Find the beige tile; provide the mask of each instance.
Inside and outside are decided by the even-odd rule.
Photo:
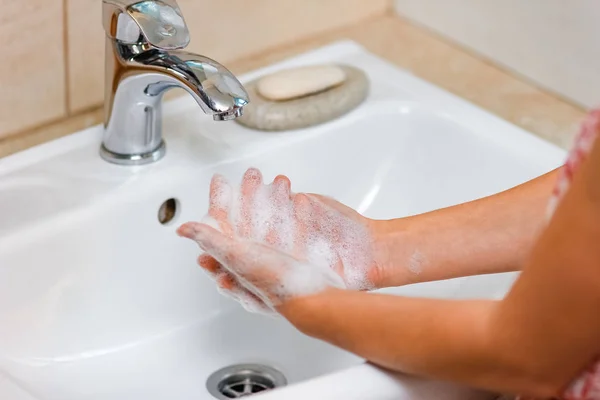
[[[30,0],[24,1],[0,0],[0,29],[2,61],[0,65],[0,138],[8,136],[18,131],[32,127],[65,115],[65,73],[63,45],[63,15],[62,0]]]
[[[509,68],[539,84],[587,107],[597,106],[600,102],[600,93],[597,89],[600,85],[600,51],[600,25],[597,20],[600,13],[600,1],[596,0],[401,0],[395,0],[395,6],[399,13]]]
[[[351,39],[361,44],[371,52],[416,75],[485,109],[500,117],[565,148],[570,145],[573,135],[586,112],[580,107],[568,102],[504,69],[485,60],[443,39],[429,31],[396,16],[391,15],[376,18],[336,31],[327,33],[302,42],[272,50],[258,56],[247,58],[231,65],[233,72],[239,73],[281,60],[294,54],[308,50],[342,38]]]
[[[585,114],[583,109],[566,101],[496,65],[492,64],[422,28],[396,17],[390,16],[361,26],[361,28],[348,32],[347,36],[360,42],[372,52],[386,58],[395,64],[411,71],[416,75],[468,100],[477,105],[562,147],[568,147],[579,123]]]
[[[101,19],[102,11],[102,0],[67,0],[67,41],[68,45],[67,52],[67,60],[69,71],[68,81],[69,101],[69,113],[78,112],[100,104],[103,100],[104,68],[104,32]]]
[[[360,43],[370,51],[398,66],[410,70],[416,75],[466,99],[500,117],[563,147],[567,147],[578,124],[585,114],[584,110],[549,93],[445,41],[425,30],[394,16],[376,18],[300,41],[237,60],[229,64],[233,72],[239,74],[268,65],[339,39],[351,39]],[[6,140],[0,140],[0,157],[22,150],[26,148],[79,130],[101,122],[102,113],[99,108],[48,126],[32,130]]]
[[[99,107],[68,118],[20,133],[4,139],[0,138],[0,158],[61,137],[99,124],[102,120],[103,111]]]
[[[311,36],[384,13],[392,6],[389,0],[252,0],[222,0],[218,1],[198,0],[178,0],[190,29],[192,41],[188,50],[208,56],[224,63],[259,52],[272,47],[294,42],[304,37]],[[104,44],[101,23],[101,0],[67,0],[68,8],[68,25],[71,111],[75,112],[100,104],[103,99],[103,70]]]

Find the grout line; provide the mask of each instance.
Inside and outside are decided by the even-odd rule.
[[[64,74],[65,105],[66,116],[71,116],[71,110],[70,87],[70,82],[69,78],[70,74],[69,55],[70,51],[68,34],[69,28],[68,30],[69,23],[68,19],[69,15],[68,10],[68,0],[62,0],[63,13],[63,52]]]

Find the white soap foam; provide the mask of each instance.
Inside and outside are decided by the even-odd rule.
[[[329,288],[336,288],[345,289],[346,285],[341,276],[336,273],[330,268],[326,268],[313,264],[298,262],[284,274],[281,280],[281,286],[276,289],[280,297],[287,298],[297,296],[304,296],[318,293]]]
[[[252,238],[260,242],[264,241],[271,230],[274,228],[272,222],[273,218],[279,211],[275,209],[271,199],[272,185],[262,185],[257,190],[252,201],[252,208],[250,214],[251,221],[247,221],[252,227]]]
[[[217,175],[214,179],[217,184],[213,187],[214,191],[214,194],[211,199],[211,204],[221,209],[228,209],[232,206],[232,202],[234,194],[234,190],[224,177]]]
[[[208,215],[205,215],[201,220],[202,223],[208,225],[217,230],[221,231],[221,228],[218,222],[212,217]]]
[[[300,211],[299,216],[305,229],[301,233],[297,224],[298,210],[294,209],[293,199],[295,195],[287,192],[288,188],[280,184],[262,185],[256,190],[249,212],[244,215],[240,210],[243,200],[241,191],[232,187],[221,177],[220,185],[211,202],[223,209],[228,209],[230,221],[236,230],[236,236],[241,239],[266,244],[267,236],[278,239],[269,246],[289,254],[300,243],[305,253],[299,255],[300,261],[290,258],[281,260],[268,256],[264,257],[251,251],[248,252],[248,260],[243,264],[261,263],[263,267],[278,268],[279,285],[268,289],[279,298],[316,293],[329,286],[348,288],[354,290],[373,289],[373,284],[367,280],[367,273],[373,264],[371,238],[366,228],[358,222],[312,196],[309,197],[310,205]],[[272,309],[275,305],[272,298],[267,298],[256,285],[247,281],[239,274],[234,274],[246,293],[236,293],[234,297],[250,311],[256,311],[262,307],[248,292],[254,293]],[[240,237],[242,223],[251,228],[248,237]],[[343,265],[343,277],[339,276],[333,269]],[[204,219],[212,227],[219,226],[212,218]]]
[[[308,238],[307,253],[306,257],[308,262],[316,266],[325,267],[332,267],[336,265],[338,258],[332,245],[323,237],[314,235]]]
[[[367,280],[367,273],[373,264],[372,255],[372,240],[366,228],[358,222],[342,214],[338,211],[315,198],[311,197],[312,201],[317,202],[324,212],[320,219],[320,234],[324,235],[326,242],[334,244],[336,253],[343,265],[345,280],[349,288],[358,290],[367,289],[373,289],[373,284]]]

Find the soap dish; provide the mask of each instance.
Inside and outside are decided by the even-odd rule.
[[[249,128],[266,131],[282,131],[309,127],[329,121],[347,113],[355,108],[363,102],[368,94],[369,82],[365,73],[360,69],[347,65],[337,64],[345,72],[345,80],[340,84],[326,89],[322,91],[291,99],[282,101],[269,100],[260,94],[257,88],[260,78],[244,85],[250,98],[250,103],[244,107],[244,115],[236,119],[238,123]]]

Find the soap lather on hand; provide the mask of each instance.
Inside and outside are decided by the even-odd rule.
[[[190,222],[183,225],[177,230],[180,235],[196,241],[205,252],[199,258],[198,263],[216,282],[221,291],[237,300],[248,310],[254,312],[275,313],[277,306],[290,298],[317,293],[331,287],[359,290],[365,290],[374,288],[374,277],[378,268],[373,251],[370,221],[351,209],[332,199],[315,195],[291,192],[291,184],[287,177],[278,175],[270,185],[265,185],[260,171],[252,168],[245,173],[239,190],[235,190],[222,176],[216,175],[211,181],[209,210],[202,222]]]

